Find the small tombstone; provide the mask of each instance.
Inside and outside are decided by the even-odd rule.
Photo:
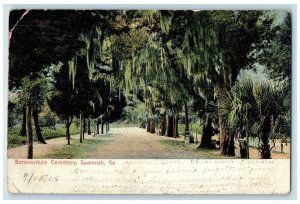
[[[191,132],[187,131],[185,133],[185,143],[187,144],[194,143],[194,137],[189,133]]]

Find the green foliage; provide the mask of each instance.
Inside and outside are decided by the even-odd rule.
[[[8,135],[7,140],[8,148],[14,147],[22,145],[22,143],[24,140],[25,142],[27,138],[26,137],[22,137],[19,133],[19,129],[15,128],[8,128]]]
[[[124,112],[122,118],[122,124],[124,125],[128,124],[135,125],[141,127],[145,127],[145,125],[147,121],[147,109],[145,105],[145,104],[138,100],[137,101],[133,101],[131,105],[129,105],[124,108]]]
[[[41,76],[38,78],[34,80],[30,79],[28,76],[22,79],[22,88],[16,91],[16,93],[18,96],[17,104],[21,107],[28,105],[32,106],[39,105],[39,106],[43,105],[45,98],[46,96],[47,98],[48,89],[47,85],[48,81],[47,82],[48,79]]]
[[[268,33],[269,37],[269,41],[265,41],[258,55],[259,62],[263,65],[266,66],[269,76],[273,79],[279,80],[283,80],[287,79],[289,82],[291,79],[291,62],[292,64],[291,55],[292,42],[291,18],[290,14],[287,10],[284,14],[284,20],[278,25],[274,26],[271,33]]]
[[[58,119],[57,117],[51,110],[47,103],[46,102],[43,106],[43,108],[40,113],[39,116],[39,120],[41,128],[42,127],[46,127],[51,128],[55,127],[56,123]]]
[[[51,128],[45,127],[42,128],[42,132],[44,139],[52,139],[60,137],[64,137],[66,136],[66,132],[65,125],[61,124],[57,124],[56,126]],[[15,147],[19,146],[23,144],[23,142],[27,143],[27,138],[20,135],[19,130],[18,128],[8,128],[8,148]],[[70,135],[79,134],[79,129],[76,125],[72,123],[70,127]],[[35,131],[33,131],[33,137],[35,142],[37,141],[35,133]]]
[[[200,124],[190,123],[189,126],[190,132],[194,134],[198,133],[197,134],[197,135],[201,135],[203,134],[202,132],[203,128],[202,126],[204,125]],[[179,135],[184,135],[185,131],[185,124],[180,124],[179,123],[178,128]]]
[[[230,93],[226,93],[221,103],[221,108],[224,114],[227,115],[229,125],[231,126],[231,130],[236,133],[241,133],[243,138],[247,134],[261,138],[270,135],[269,139],[275,139],[279,137],[282,138],[290,134],[290,111],[289,111],[291,103],[290,98],[290,91],[287,83],[258,82],[254,83],[250,78],[242,78],[233,88]]]
[[[89,153],[93,153],[98,146],[99,148],[99,145],[103,145],[107,143],[107,141],[85,139],[83,143],[80,143],[79,140],[72,140],[72,144],[70,145],[68,145],[62,148],[56,148],[53,152],[53,153],[46,155],[45,158],[54,159],[79,159],[87,158],[91,159],[91,157],[89,157]]]
[[[50,10],[33,10],[28,12],[21,23],[32,26],[19,26],[11,33],[10,50],[10,91],[16,95],[13,109],[21,109],[27,104],[41,110],[41,126],[54,126],[57,115],[62,122],[67,122],[81,114],[86,118],[101,119],[111,122],[117,120],[122,115],[122,124],[136,124],[144,128],[148,118],[154,120],[157,129],[159,112],[179,116],[185,103],[192,108],[192,114],[204,121],[209,114],[213,121],[213,125],[217,126],[219,115],[225,115],[232,130],[244,133],[248,128],[254,133],[261,132],[264,117],[270,118],[272,124],[269,128],[272,135],[289,135],[291,115],[290,106],[290,90],[286,87],[281,90],[267,84],[254,85],[249,81],[236,82],[241,69],[251,69],[257,61],[266,66],[273,79],[289,79],[291,62],[291,33],[290,16],[286,14],[286,20],[279,26],[274,26],[274,16],[267,11],[187,11],[179,10],[161,11],[151,10],[139,11],[129,10],[125,11],[85,10],[60,11]],[[64,130],[57,127],[56,131],[43,127],[43,135],[47,138],[66,135]],[[10,130],[9,141],[18,144],[24,140]],[[201,133],[202,128],[194,119],[190,126],[191,132]],[[18,121],[14,111],[9,111],[9,127],[13,126]],[[18,12],[11,11],[10,29],[18,17]],[[47,110],[45,99],[52,110]],[[183,132],[182,125],[179,125],[179,132]],[[283,90],[289,94],[284,95]],[[123,109],[127,101],[127,107]]]
[[[56,118],[50,113],[46,113],[40,120],[40,125],[43,127],[55,127],[56,122]]]
[[[16,109],[17,109],[16,103],[15,105],[13,102],[9,101],[8,104],[8,127],[10,127],[10,128],[16,125],[17,125],[18,119],[18,114]]]
[[[163,144],[168,144],[166,145],[174,146],[178,147],[183,148],[185,145],[184,141],[170,140],[161,140],[160,142]]]

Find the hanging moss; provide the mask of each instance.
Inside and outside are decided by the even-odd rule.
[[[171,27],[172,21],[172,15],[168,13],[165,10],[164,12],[160,12],[160,26],[163,32],[168,33]]]
[[[72,60],[68,61],[69,69],[69,78],[72,82],[72,86],[74,90],[75,86],[75,79],[76,75],[77,63],[77,57],[76,55],[73,59],[72,57]]]

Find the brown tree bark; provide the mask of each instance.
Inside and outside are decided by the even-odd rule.
[[[83,116],[83,132],[86,133],[87,131],[86,120]],[[83,137],[84,139],[84,136]]]
[[[271,119],[269,116],[265,116],[263,120],[261,127],[262,125],[262,137],[261,135],[262,144],[260,148],[260,154],[262,159],[271,159],[271,153],[269,141],[269,134],[271,130]]]
[[[211,139],[214,133],[213,127],[212,126],[212,122],[211,118],[210,113],[206,113],[206,119],[204,125],[203,123],[202,134],[201,141],[199,146],[197,147],[200,148],[212,148],[212,146]]]
[[[34,121],[36,136],[37,134],[37,139],[39,143],[46,144],[46,143],[43,137],[42,136],[41,131],[38,120],[38,113],[37,108],[34,108],[32,112],[32,116]]]
[[[68,117],[66,124],[66,130],[67,144],[70,145],[70,126],[72,122],[72,117]]]
[[[189,134],[189,122],[188,109],[186,101],[184,104],[185,119],[185,134]]]
[[[149,117],[147,117],[147,122],[146,131],[149,132],[150,132],[150,124],[151,122]]]
[[[177,114],[175,114],[174,119],[174,123],[173,128],[174,126],[173,137],[177,138],[178,136],[179,138],[178,127],[178,118]]]
[[[83,141],[85,138],[85,134],[87,131],[86,125],[86,121],[84,117],[82,117],[82,122],[83,126],[82,130],[83,128],[82,137]]]
[[[27,159],[32,159],[33,157],[33,139],[32,124],[31,120],[32,114],[32,110],[30,106],[28,104],[26,108],[26,114],[27,112],[26,116],[27,132],[26,132],[28,140],[28,150]]]
[[[25,137],[26,135],[26,107],[25,105],[22,109],[22,123],[20,133],[20,135]]]
[[[99,120],[97,120],[96,125],[96,132],[99,136],[99,127],[100,123],[99,125]]]
[[[104,134],[104,122],[102,118],[101,121],[101,134]]]
[[[89,118],[87,119],[88,123],[87,121],[88,125],[87,124],[88,131],[88,135],[91,135],[91,128],[90,119]]]
[[[153,116],[155,111],[153,106],[150,102],[149,107],[148,113],[147,124],[147,132],[154,133],[155,133],[155,123],[153,119]]]
[[[225,116],[220,113],[222,111],[218,110],[219,127],[220,131],[220,147],[221,155],[230,156],[235,156],[234,138],[234,134],[230,134],[229,127]],[[218,87],[218,100],[222,100],[222,99],[229,89],[230,86],[228,80],[225,80],[222,87],[220,84]],[[218,105],[219,107],[221,106],[219,105]]]
[[[173,115],[168,115],[167,126],[166,132],[166,136],[171,137],[173,137],[173,130],[174,132],[173,123],[174,123],[173,120]]]
[[[160,114],[160,135],[165,135],[166,131],[166,114],[164,113],[162,114]]]
[[[155,123],[152,117],[150,120],[150,133],[155,133]]]
[[[83,123],[82,118],[82,114],[80,111],[80,119],[79,117],[80,123],[80,143],[84,142],[83,141]]]
[[[220,145],[221,155],[230,156],[235,156],[234,137],[234,135],[230,133],[228,125],[224,117],[225,116],[223,116],[219,114],[220,135]]]

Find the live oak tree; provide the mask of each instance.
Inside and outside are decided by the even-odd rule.
[[[114,18],[114,12],[106,11],[95,11],[95,12],[80,10],[25,10],[13,10],[10,14],[10,21],[9,25],[10,35],[10,53],[9,60],[10,64],[9,85],[10,88],[19,88],[21,85],[21,81],[24,77],[28,77],[31,80],[35,80],[41,71],[52,64],[58,64],[59,61],[64,61],[71,60],[78,53],[80,49],[84,47],[84,42],[79,38],[84,34],[88,33],[96,24],[100,24],[105,28],[108,24],[109,20]],[[30,106],[28,110],[33,109]],[[36,115],[34,112],[34,119]]]
[[[10,31],[9,56],[9,85],[10,89],[20,89],[24,90],[28,88],[28,84],[35,84],[42,72],[47,72],[46,67],[53,63],[57,63],[59,59],[63,57],[71,57],[73,51],[78,49],[78,44],[72,43],[68,39],[76,39],[79,33],[70,31],[75,27],[71,23],[75,19],[71,16],[77,11],[59,11],[47,10],[49,11],[35,10],[25,11],[13,10],[10,14],[10,18],[9,27]],[[36,125],[37,135],[41,138],[38,123],[37,105],[34,98],[28,98],[29,103],[26,104],[23,109],[26,107],[27,113],[26,119],[27,127],[27,132],[29,143],[29,153],[28,157],[32,159],[32,133],[31,118],[32,116]],[[40,87],[36,87],[33,91],[37,92]],[[26,79],[26,83],[22,83],[23,79]],[[45,141],[40,139],[41,143]],[[31,97],[32,93],[27,96]],[[68,24],[65,22],[71,22]]]
[[[74,116],[76,116],[78,112],[78,105],[75,99],[79,97],[76,94],[76,90],[73,89],[71,80],[70,80],[68,67],[67,63],[59,63],[59,65],[53,67],[53,77],[52,88],[51,93],[47,100],[50,107],[52,111],[58,115],[61,120],[65,121],[66,131],[67,144],[70,145],[70,126],[72,122]]]
[[[22,80],[22,89],[18,91],[19,97],[19,99],[18,104],[22,107],[26,107],[26,134],[28,138],[28,154],[27,158],[31,159],[33,156],[33,138],[32,117],[34,121],[34,122],[37,139],[37,141],[46,144],[46,143],[41,134],[41,130],[38,121],[38,110],[41,106],[42,103],[45,99],[47,90],[46,85],[47,81],[43,78],[38,78],[34,81],[30,80],[26,77]]]
[[[204,77],[208,78],[214,86],[217,105],[222,96],[222,93],[231,89],[241,69],[251,68],[254,62],[254,58],[251,54],[255,49],[256,44],[263,40],[262,35],[264,30],[268,29],[272,21],[268,19],[262,19],[264,12],[260,11],[200,11],[185,17],[186,23],[182,32],[184,37],[179,44],[183,44],[178,48],[183,51],[179,53],[184,64],[183,68],[196,83]],[[234,155],[234,149],[233,136],[228,130],[228,124],[218,109],[219,115],[219,120],[221,151],[222,154],[232,156]]]
[[[291,17],[289,12],[286,12],[274,19],[276,19],[281,17],[283,20],[273,26],[271,30],[265,34],[268,36],[269,40],[262,42],[262,47],[258,55],[258,59],[259,63],[266,67],[267,73],[269,77],[275,80],[288,80],[290,84],[291,82],[292,62],[291,58],[292,44],[291,42],[292,38],[291,21]]]

